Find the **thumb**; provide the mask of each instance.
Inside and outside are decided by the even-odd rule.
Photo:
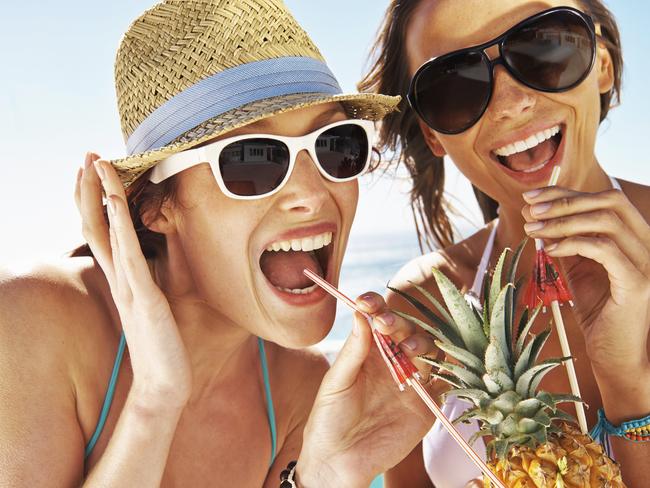
[[[362,365],[367,357],[372,343],[372,331],[365,317],[359,313],[355,313],[353,329],[339,353],[335,361],[324,378],[322,385],[324,391],[329,394],[345,390],[351,387],[355,382]]]

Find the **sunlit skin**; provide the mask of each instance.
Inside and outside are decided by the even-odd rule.
[[[31,486],[75,486],[90,473],[87,483],[93,483],[93,475],[107,458],[126,465],[139,458],[119,441],[134,415],[142,429],[153,421],[157,439],[148,449],[162,466],[151,466],[147,473],[164,471],[161,486],[208,486],[216,480],[229,480],[239,486],[276,486],[280,471],[299,454],[304,426],[328,362],[321,356],[307,351],[287,350],[315,344],[328,333],[334,320],[335,302],[328,295],[309,305],[293,306],[275,296],[259,267],[259,258],[266,245],[282,233],[326,223],[335,227],[330,279],[336,283],[358,197],[357,182],[336,183],[323,179],[308,154],[303,150],[285,187],[273,196],[252,201],[235,201],[221,193],[207,163],[179,172],[176,199],[165,204],[159,215],[145,215],[146,226],[166,236],[167,255],[151,262],[153,281],[136,242],[128,231],[129,221],[122,188],[114,169],[95,155],[88,155],[77,181],[76,199],[84,224],[83,232],[97,259],[77,258],[40,268],[22,276],[2,275],[2,343],[11,349],[12,364],[3,366],[8,384],[24,393],[0,404],[12,430],[2,427],[3,437],[18,452],[30,452],[23,459],[47,459],[47,469],[30,469],[21,462],[3,463],[4,479],[28,481]],[[299,136],[347,117],[339,104],[324,104],[280,114],[221,136],[251,133]],[[108,421],[90,458],[83,464],[83,447],[94,431],[123,325],[128,343]],[[269,470],[271,444],[256,335],[269,341],[266,345],[278,433],[277,458]],[[117,210],[110,215],[111,236],[101,215],[101,187]],[[47,420],[48,428],[37,435],[34,426]],[[31,402],[32,395],[46,395],[48,402]],[[12,383],[29,374],[30,382]],[[36,435],[10,435],[27,431]]]
[[[610,417],[618,417],[618,421],[645,415],[650,408],[650,393],[640,388],[639,378],[648,377],[648,310],[644,301],[650,287],[650,231],[647,224],[650,214],[650,190],[643,185],[621,181],[625,196],[612,191],[608,175],[599,164],[594,152],[600,113],[600,94],[611,90],[614,77],[611,57],[603,45],[599,43],[595,67],[580,85],[563,93],[543,93],[524,86],[509,75],[501,65],[496,67],[493,97],[483,117],[473,126],[461,134],[447,135],[435,132],[420,121],[420,126],[430,150],[437,156],[447,155],[469,180],[500,204],[500,220],[490,266],[504,247],[514,248],[526,235],[561,244],[550,254],[560,258],[576,295],[577,306],[572,313],[565,309],[564,317],[583,397],[590,407],[587,413],[589,425],[595,425],[597,408],[604,406]],[[416,8],[404,34],[409,69],[412,76],[421,64],[433,57],[489,41],[523,19],[554,6],[570,6],[581,9],[580,3],[569,1],[475,0],[422,0]],[[558,188],[525,198],[522,193],[547,186],[549,177],[512,178],[491,152],[499,147],[522,139],[560,123],[563,135],[555,160],[562,168]],[[432,266],[440,268],[460,287],[467,290],[471,285],[491,227],[487,227],[452,247],[411,261],[392,281],[393,285],[417,295],[410,282],[418,283],[434,294],[439,293],[429,271]],[[396,317],[389,314],[375,321],[382,330],[402,341],[408,354],[431,353],[434,347],[430,339]],[[432,486],[424,470],[421,445],[407,459],[386,475],[386,486]],[[546,378],[541,387],[551,391],[570,391],[565,372],[559,368]],[[628,483],[643,466],[637,459],[644,451],[636,449],[626,464]],[[543,358],[562,356],[557,334],[553,335],[542,353]],[[627,387],[626,400],[636,404],[626,412],[620,411],[614,399],[620,397],[623,383]],[[389,294],[387,306],[411,312],[400,298]],[[613,440],[623,459],[630,453],[630,445]],[[534,246],[530,245],[521,262],[533,264]],[[626,327],[630,340],[605,332]],[[536,326],[538,331],[548,326],[548,319],[541,319]],[[535,230],[531,223],[545,222],[545,227]],[[634,380],[626,381],[630,370],[638,373]],[[490,58],[498,55],[496,47],[487,51]],[[519,266],[522,274],[530,272],[524,264]],[[630,320],[638,325],[629,330]],[[377,296],[377,308],[384,302]]]

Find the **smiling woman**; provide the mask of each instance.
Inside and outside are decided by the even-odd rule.
[[[354,432],[340,420],[343,411],[357,411],[363,419],[364,388],[352,395],[362,364],[380,360],[370,354],[369,324],[359,326],[328,378],[325,358],[300,348],[322,341],[334,322],[335,302],[301,275],[305,267],[336,284],[358,198],[357,179],[369,169],[374,122],[394,109],[399,97],[343,93],[317,48],[279,0],[258,0],[236,3],[226,0],[164,0],[135,19],[122,39],[115,64],[118,105],[128,156],[108,162],[89,152],[77,177],[75,193],[86,243],[64,259],[21,275],[2,274],[0,288],[0,371],[4,390],[18,393],[0,398],[0,486],[214,486],[220,479],[237,486],[279,486],[281,473],[291,460],[301,459],[299,474],[305,480],[317,478],[330,454],[320,437],[303,433],[319,387],[335,405],[314,410],[320,423]],[[363,469],[352,476],[368,480],[377,472]],[[330,451],[345,451],[335,434]]]
[[[417,296],[422,289],[439,296],[430,268],[439,268],[471,296],[480,296],[486,269],[503,248],[514,248],[527,235],[547,242],[549,255],[562,259],[576,303],[574,313],[564,313],[583,398],[590,407],[587,420],[602,427],[604,417],[617,424],[632,420],[644,423],[650,410],[650,314],[647,301],[650,291],[650,187],[609,177],[594,154],[598,128],[619,96],[622,65],[620,36],[613,16],[600,0],[419,0],[391,3],[377,43],[376,63],[361,84],[362,89],[407,97],[396,113],[388,115],[382,127],[383,146],[395,150],[412,175],[414,206],[420,215],[427,241],[439,243],[445,249],[416,259],[403,268],[392,284]],[[407,459],[387,475],[387,486],[429,486],[462,487],[478,474],[437,424]],[[442,161],[447,155],[474,186],[487,226],[459,243],[454,243],[442,191],[444,172]],[[627,486],[644,486],[649,444],[626,443],[619,430],[611,442]],[[568,458],[583,475],[572,480],[578,486],[611,486],[596,474],[589,480],[586,467],[567,454]],[[566,376],[556,372],[545,377],[540,385],[549,391],[570,391]],[[439,352],[430,339],[423,336],[414,342],[416,352],[434,355]],[[558,337],[551,336],[542,358],[562,356]],[[534,468],[526,468],[521,482],[543,486]],[[453,400],[444,405],[450,415],[464,411],[464,403]],[[555,167],[563,169],[557,187],[545,188]],[[406,305],[394,294],[387,300],[396,310]],[[529,246],[521,259],[533,263],[535,249]],[[468,438],[479,429],[475,422],[465,428]],[[542,323],[532,329],[539,334]]]

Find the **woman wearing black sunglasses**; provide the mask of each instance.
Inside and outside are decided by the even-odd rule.
[[[612,15],[599,0],[537,2],[524,0],[414,0],[392,2],[376,45],[377,61],[361,84],[363,90],[404,96],[401,111],[388,117],[381,128],[384,148],[395,149],[413,177],[413,208],[419,217],[420,241],[441,246],[441,251],[423,256],[406,266],[392,284],[417,295],[412,282],[438,293],[429,269],[434,265],[453,277],[456,284],[475,294],[480,290],[486,263],[492,263],[503,247],[515,247],[525,235],[546,240],[549,255],[560,258],[575,296],[576,308],[564,314],[583,396],[590,407],[587,416],[591,428],[601,407],[612,425],[650,415],[650,362],[648,358],[648,333],[650,326],[650,188],[642,185],[610,178],[593,154],[598,126],[619,94],[622,64],[619,34]],[[387,486],[434,486],[454,488],[462,486],[476,474],[436,425],[410,455],[386,475]],[[461,242],[455,244],[443,192],[443,156],[447,155],[473,184],[487,227]],[[650,445],[611,437],[612,448],[629,486],[644,486],[650,457]],[[570,391],[565,372],[557,370],[543,385],[548,391]],[[409,338],[410,355],[434,351],[427,337],[416,335]],[[394,317],[392,326],[384,329],[399,339],[413,333],[414,328]],[[554,166],[562,167],[558,187],[545,189]],[[555,335],[543,353],[548,356],[561,355]],[[388,305],[398,309],[405,306],[398,297],[388,296]],[[523,261],[533,263],[533,246],[529,246]],[[446,405],[450,414],[459,405]]]

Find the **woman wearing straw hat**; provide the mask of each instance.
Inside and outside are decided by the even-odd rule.
[[[393,448],[391,434],[406,404],[419,415],[419,405],[409,395],[400,396],[377,354],[371,351],[368,324],[359,321],[335,364],[323,379],[327,365],[323,358],[293,350],[321,341],[332,325],[336,303],[301,275],[305,267],[336,283],[357,199],[357,177],[369,168],[372,122],[394,109],[399,98],[343,93],[312,42],[279,0],[164,0],[133,22],[123,39],[116,60],[116,90],[128,157],[109,162],[89,153],[78,175],[75,196],[87,242],[62,265],[52,265],[22,276],[3,277],[0,292],[0,419],[0,486],[279,486],[281,471],[296,458],[304,487],[340,482],[339,486],[360,486],[407,454]],[[379,460],[363,470],[361,461],[369,447]],[[414,433],[431,420],[416,417]],[[306,431],[307,419],[320,384],[320,392]]]

